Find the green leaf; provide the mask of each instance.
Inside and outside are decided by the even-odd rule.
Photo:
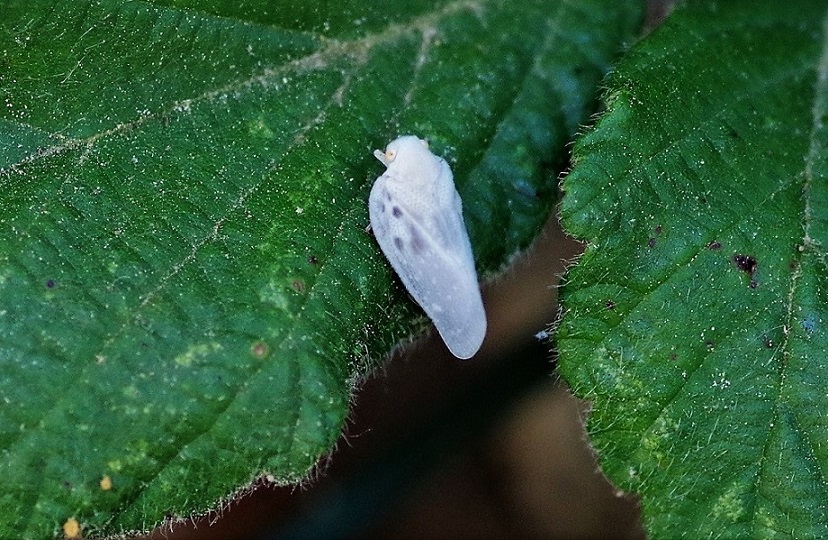
[[[606,473],[620,488],[641,494],[645,525],[652,538],[767,538],[776,537],[819,538],[828,536],[828,483],[828,390],[828,260],[828,146],[828,7],[822,2],[692,1],[684,5],[664,25],[625,56],[608,83],[607,113],[575,147],[575,168],[565,181],[561,215],[569,232],[590,242],[585,254],[568,275],[561,296],[564,313],[559,329],[560,370],[578,395],[593,402],[588,428]]]
[[[61,533],[61,525],[75,518],[87,537],[149,528],[166,518],[204,512],[261,476],[278,483],[298,482],[337,441],[355,382],[373,368],[395,343],[425,326],[422,316],[399,286],[366,228],[368,191],[383,168],[370,153],[404,132],[421,135],[453,165],[480,270],[492,272],[532,239],[551,210],[557,170],[567,141],[592,111],[594,90],[623,41],[630,39],[641,16],[640,3],[520,1],[248,2],[131,3],[100,1],[4,3],[0,27],[0,436],[0,538],[42,538]]]

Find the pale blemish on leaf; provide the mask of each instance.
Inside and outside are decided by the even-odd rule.
[[[211,342],[192,345],[183,353],[174,358],[174,362],[181,366],[188,367],[206,358],[209,354],[221,351],[222,349],[222,344],[215,342]]]
[[[259,297],[262,302],[271,305],[277,309],[287,311],[290,306],[290,301],[287,295],[284,293],[282,288],[272,282],[262,289]]]
[[[122,391],[122,395],[126,398],[131,399],[135,399],[140,396],[140,392],[135,385],[130,385],[125,387]]]
[[[716,518],[724,518],[731,522],[735,522],[745,513],[744,502],[742,498],[745,486],[740,483],[734,483],[729,487],[727,491],[720,496],[712,508],[712,515]]]
[[[248,123],[248,131],[251,136],[258,138],[271,139],[275,138],[275,134],[262,118],[257,118],[257,119]]]
[[[649,432],[645,434],[641,441],[641,445],[642,449],[646,450],[649,457],[653,459],[660,465],[663,465],[670,460],[670,451],[675,441],[675,435],[678,425],[674,420],[661,414],[654,422]]]

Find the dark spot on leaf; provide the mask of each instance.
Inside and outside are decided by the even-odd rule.
[[[401,238],[399,237],[394,237],[393,240],[394,244],[398,250],[402,251],[403,249],[403,242]]]
[[[708,249],[713,250],[718,250],[722,247],[720,242],[716,241],[712,241],[707,244]]]
[[[398,218],[402,216],[402,212],[400,208],[397,206],[393,206],[392,209],[392,213],[393,217]]]
[[[319,262],[317,257],[312,255],[308,257],[308,263],[312,265],[317,265],[318,263]]]
[[[663,226],[659,224],[655,227],[654,232],[656,236],[660,235],[663,231]]]
[[[676,361],[677,359],[677,355],[676,353],[672,353],[669,355],[669,359],[672,361]]]
[[[266,357],[269,353],[269,347],[266,342],[262,341],[255,341],[251,347],[250,351],[253,356],[258,359],[262,359]]]
[[[739,138],[739,134],[738,133],[735,129],[731,128],[730,128],[728,132],[728,133],[730,137],[738,139]]]
[[[803,328],[806,332],[811,333],[816,330],[816,319],[812,316],[808,316],[801,323]]]
[[[766,348],[773,348],[774,344],[772,340],[769,336],[765,335],[763,337],[763,343]]]
[[[51,289],[55,287],[56,286],[56,282],[52,279],[48,279],[45,284],[47,288]]]
[[[752,279],[749,284],[750,289],[754,289],[758,287],[758,283],[756,280]]]
[[[793,271],[796,270],[799,266],[799,262],[796,260],[791,260],[788,265],[789,269]]]
[[[705,343],[705,345],[708,351],[712,351],[714,347],[714,342],[711,340],[706,340]]]
[[[616,306],[615,302],[612,300],[607,300],[605,304],[606,309],[611,310],[613,310]]]
[[[292,287],[296,293],[303,293],[305,290],[305,284],[303,280],[299,279],[295,279],[292,283]]]
[[[702,204],[707,204],[708,202],[706,197],[702,195],[698,197],[698,201]]]
[[[757,263],[755,258],[749,255],[742,255],[737,253],[737,254],[733,256],[733,262],[739,270],[748,274],[752,277],[756,273],[756,269]]]
[[[656,245],[656,240],[654,237],[650,237],[647,243],[647,244],[649,248],[654,248]]]

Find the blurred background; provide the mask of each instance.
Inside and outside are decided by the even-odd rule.
[[[276,487],[262,482],[216,512],[194,520],[165,525],[142,540],[235,540],[373,538],[463,538],[644,539],[636,497],[619,492],[602,476],[582,426],[590,407],[572,397],[554,374],[555,360],[548,337],[542,335],[558,317],[556,286],[567,265],[575,261],[583,246],[562,234],[555,212],[531,248],[512,263],[506,273],[483,287],[489,321],[488,335],[480,354],[465,362],[452,357],[434,331],[404,351],[395,354],[356,392],[347,425],[335,449],[302,486]],[[660,23],[673,0],[649,0],[645,32]]]

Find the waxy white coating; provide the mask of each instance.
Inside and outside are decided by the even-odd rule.
[[[452,173],[446,161],[430,152],[426,142],[415,136],[401,136],[387,145],[385,152],[377,150],[373,153],[388,169],[376,180],[369,196],[369,211],[371,226],[380,247],[408,291],[431,319],[451,353],[462,359],[470,358],[479,350],[486,333],[487,322],[477,278],[472,250],[462,214],[462,203],[454,185]]]

